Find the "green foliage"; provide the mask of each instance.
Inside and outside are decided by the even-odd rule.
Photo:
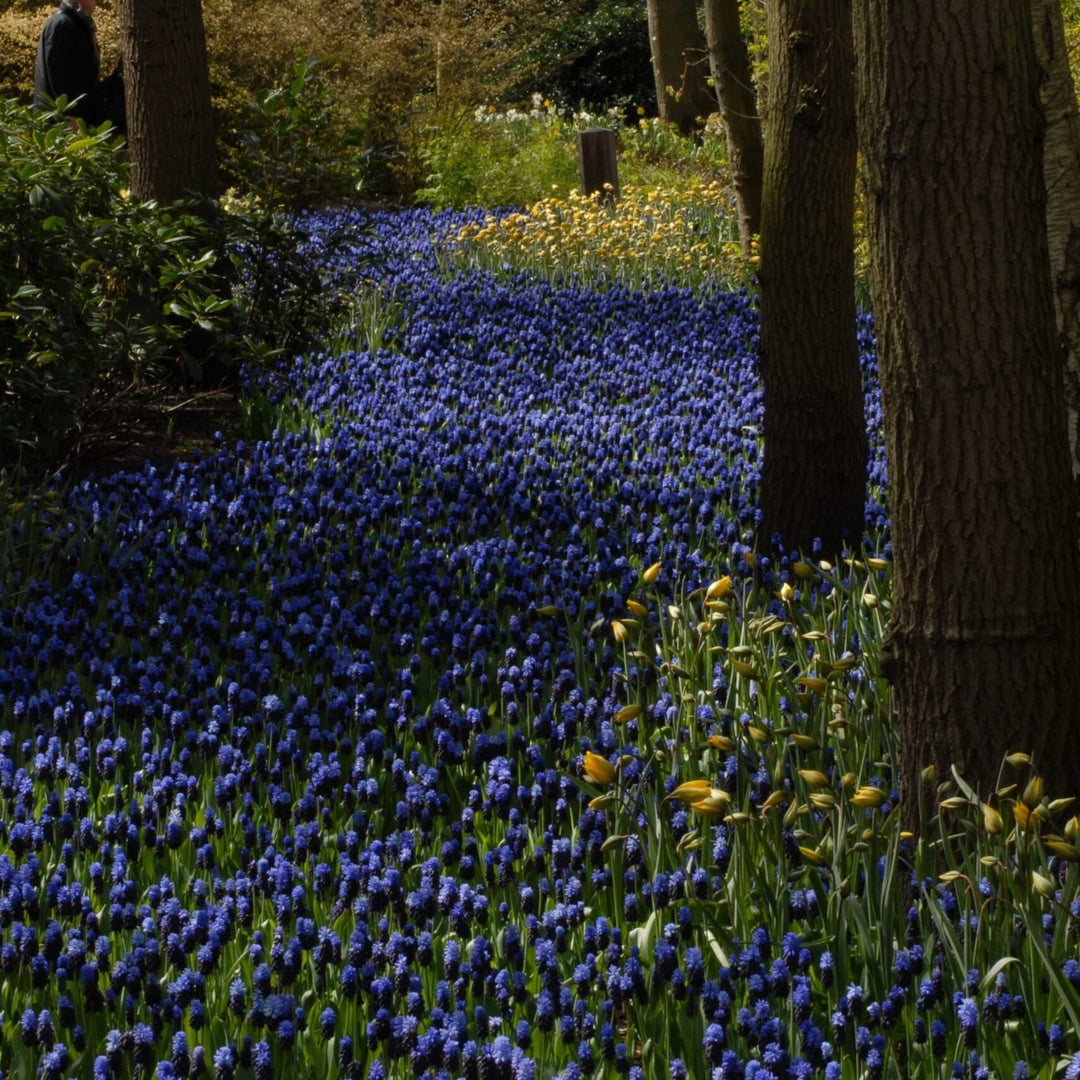
[[[658,186],[675,192],[700,182],[730,182],[723,128],[715,118],[694,138],[683,137],[676,129],[658,120],[640,117],[634,126],[625,127],[616,109],[600,115],[585,112],[565,113],[536,93],[528,111],[482,107],[460,112],[441,127],[430,126],[422,151],[428,170],[425,186],[416,191],[416,198],[438,208],[528,206],[555,193],[562,195],[581,186],[575,136],[585,128],[608,127],[617,132],[620,149],[618,169],[621,186],[649,189]]]
[[[591,111],[617,106],[631,114],[640,106],[655,112],[655,87],[650,56],[646,7],[637,0],[586,0],[576,17],[557,18],[527,54],[536,66],[531,86],[519,88],[521,97],[536,85],[543,86],[549,97],[564,108],[585,108]]]
[[[309,244],[304,209],[311,199],[324,199],[340,188],[345,171],[332,151],[336,144],[329,134],[333,119],[327,104],[327,84],[314,60],[302,59],[295,64],[288,85],[257,93],[248,108],[249,125],[236,136],[228,166],[236,186],[225,202],[230,248],[238,277],[234,298],[234,331],[247,341],[250,354],[263,357],[302,350],[339,315],[347,300],[324,286],[324,268],[348,233],[344,225],[318,245]]]
[[[215,231],[205,219],[180,206],[166,209],[136,203],[126,196],[127,169],[120,144],[106,126],[89,131],[64,119],[62,113],[43,115],[9,101],[0,103],[0,372],[0,447],[23,442],[50,444],[76,423],[87,397],[102,386],[151,377],[194,358],[189,348],[194,331],[214,331],[228,303],[215,267]]]
[[[577,167],[573,128],[538,99],[529,113],[512,110],[500,113],[483,107],[448,118],[442,127],[432,126],[422,154],[429,169],[426,186],[417,191],[416,198],[440,208],[474,205],[497,206],[525,206],[545,197],[554,189],[564,191],[577,181]]]

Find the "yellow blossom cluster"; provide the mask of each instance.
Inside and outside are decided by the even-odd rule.
[[[478,263],[515,270],[530,269],[550,277],[595,282],[615,280],[636,287],[664,282],[695,287],[707,284],[728,287],[745,283],[753,267],[742,255],[737,238],[730,190],[718,183],[696,182],[681,190],[636,188],[628,185],[617,200],[573,192],[539,201],[525,211],[502,216],[491,214],[482,222],[464,226],[453,236],[451,247]]]

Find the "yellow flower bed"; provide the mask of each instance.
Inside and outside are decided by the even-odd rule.
[[[577,277],[590,282],[612,280],[636,286],[665,282],[696,287],[712,284],[727,287],[746,283],[754,267],[742,255],[738,240],[730,190],[718,183],[695,182],[681,190],[641,189],[627,185],[617,201],[573,192],[539,201],[525,211],[502,216],[491,214],[482,222],[464,226],[451,239],[451,247],[468,261],[509,270],[531,269],[555,278]]]

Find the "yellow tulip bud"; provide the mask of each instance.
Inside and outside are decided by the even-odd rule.
[[[674,798],[689,804],[700,800],[708,796],[712,789],[711,783],[704,779],[698,779],[685,782],[681,784],[665,797],[664,801]]]
[[[851,801],[855,806],[874,809],[878,808],[886,802],[888,797],[885,791],[875,786],[865,785],[860,787],[851,797]]]
[[[616,773],[614,766],[604,757],[587,750],[584,755],[583,770],[590,779],[599,784],[607,784],[614,781]]]
[[[999,834],[1003,831],[1004,825],[1001,815],[997,810],[985,803],[981,803],[984,830],[990,834],[995,835]]]
[[[1055,884],[1052,880],[1036,870],[1032,870],[1032,882],[1035,889],[1040,895],[1047,899],[1053,899],[1056,892],[1056,888]]]
[[[717,600],[721,599],[729,593],[734,585],[730,574],[725,576],[711,583],[706,590],[706,600]]]

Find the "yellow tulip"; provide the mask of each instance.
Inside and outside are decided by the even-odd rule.
[[[614,766],[604,757],[587,750],[584,755],[583,770],[588,777],[596,783],[603,784],[608,784],[614,781],[616,773]]]
[[[863,785],[851,797],[852,804],[861,807],[875,809],[883,805],[887,800],[887,793],[877,786]]]
[[[1003,830],[1004,826],[1002,818],[1000,814],[997,810],[983,802],[982,807],[983,825],[987,833],[994,835],[1000,834]]]
[[[721,599],[729,593],[733,586],[731,575],[725,575],[725,576],[711,583],[706,590],[706,600],[716,600]]]
[[[681,784],[665,797],[664,801],[674,798],[689,804],[703,799],[709,795],[712,789],[711,783],[704,779],[698,779],[685,782]]]

